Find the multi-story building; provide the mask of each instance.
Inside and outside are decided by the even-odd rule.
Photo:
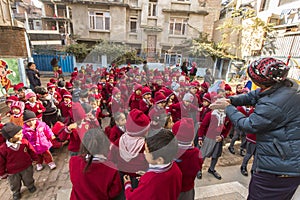
[[[254,59],[258,56],[273,56],[287,61],[289,54],[293,59],[291,60],[295,61],[294,65],[298,65],[300,58],[300,0],[231,0],[233,1],[228,1],[221,11],[219,20],[215,24],[215,28],[221,26],[226,20],[231,19],[234,26],[242,26],[249,22],[250,19],[243,19],[242,16],[234,16],[234,11],[239,10],[254,9],[257,17],[267,23],[273,23],[276,34],[273,42],[275,51],[263,51],[262,48],[266,41],[263,38],[264,34],[263,32],[250,35],[245,31],[237,31],[229,33],[230,37],[226,38],[225,42],[229,43],[242,48],[232,48],[227,50],[232,54],[247,61]],[[225,59],[219,59],[220,67],[222,71],[230,69],[232,63],[231,60]],[[215,42],[219,42],[222,38],[221,31],[215,30],[213,37]],[[252,41],[261,41],[256,45],[244,45],[248,39],[252,37]],[[232,62],[239,64],[238,68],[244,65],[242,62]]]
[[[199,33],[207,32],[211,36],[213,31],[212,26],[220,7],[221,0],[166,0],[162,1],[158,0],[68,0],[70,6],[72,10],[72,19],[74,34],[78,37],[77,42],[90,42],[94,43],[100,40],[106,40],[112,42],[128,45],[137,50],[137,52],[149,61],[158,61],[164,57],[165,53],[172,52],[177,52],[181,54],[187,53],[188,49],[184,42],[191,39],[199,37]]]
[[[42,46],[51,46],[57,49],[61,48],[65,44],[69,42],[67,40],[70,33],[71,35],[71,27],[70,12],[69,8],[66,4],[59,0],[41,0],[41,2],[37,3],[30,0],[25,0],[21,1],[16,1],[12,7],[14,12],[14,18],[24,23],[28,34],[30,39],[31,44],[33,47]]]
[[[1,34],[0,41],[0,56],[1,58],[6,57],[10,57],[8,58],[15,57],[22,57],[24,58],[28,56],[27,46],[29,49],[29,45],[25,42],[27,41],[25,29],[22,23],[20,23],[13,18],[12,15],[11,5],[9,0],[0,0],[0,36]]]

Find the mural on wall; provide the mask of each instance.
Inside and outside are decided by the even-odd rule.
[[[13,90],[10,88],[14,87],[12,86],[20,82],[20,78],[18,68],[18,60],[16,59],[0,59],[0,73],[1,85],[0,96],[5,96]]]

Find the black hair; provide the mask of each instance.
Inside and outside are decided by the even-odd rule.
[[[63,80],[59,80],[61,81],[58,81],[57,86],[60,87],[64,87],[65,83]]]
[[[149,137],[145,139],[145,143],[146,143],[150,153],[152,154],[154,160],[160,157],[164,158],[164,164],[166,164],[172,161],[175,157],[177,153],[178,149],[178,143],[173,133],[169,130],[165,129],[161,129],[158,133],[153,136]]]
[[[85,134],[82,141],[81,148],[81,154],[84,159],[85,159],[87,155],[88,159],[88,160],[86,165],[84,169],[84,172],[86,172],[93,161],[94,155],[99,154],[100,154],[106,157],[109,151],[110,142],[107,137],[100,128],[96,128],[92,129],[89,129]]]
[[[34,88],[34,92],[37,94],[43,95],[48,94],[48,92],[46,88],[41,86],[38,86]]]
[[[34,64],[36,63],[33,62],[28,62],[27,67],[28,68],[29,68]]]
[[[79,93],[80,98],[88,98],[88,89],[84,89],[82,91],[81,89],[80,95]]]
[[[79,88],[81,83],[79,80],[76,80],[72,83],[74,83],[74,87],[77,88]]]
[[[87,103],[83,103],[82,106],[86,114],[90,112],[92,109],[91,105]]]

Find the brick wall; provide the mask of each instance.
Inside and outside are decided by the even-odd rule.
[[[221,8],[221,0],[207,0],[206,2],[206,6],[205,8],[209,15],[205,16],[204,25],[204,32],[209,34],[209,39],[212,39],[213,34],[214,30],[214,21],[215,21],[219,19],[219,15]]]
[[[26,47],[25,36],[24,34],[25,30],[24,28],[16,27],[4,26],[0,26],[0,57],[2,56],[6,56],[12,57],[10,56],[17,57],[27,57],[27,52]]]

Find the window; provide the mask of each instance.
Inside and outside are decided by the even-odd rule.
[[[179,18],[172,18],[170,19],[169,34],[172,35],[185,35],[186,33],[187,19]]]
[[[270,1],[271,0],[262,0],[261,4],[260,11],[265,11],[269,9]]]
[[[149,16],[157,16],[157,0],[149,0],[148,15]]]
[[[280,6],[285,4],[294,2],[296,0],[280,0],[279,3],[278,7],[279,6]]]
[[[110,13],[108,12],[93,11],[89,11],[89,25],[90,29],[95,30],[110,30]]]
[[[137,17],[130,17],[130,33],[136,33],[137,31]]]

